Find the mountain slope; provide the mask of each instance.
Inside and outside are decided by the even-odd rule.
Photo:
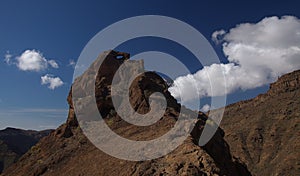
[[[197,143],[205,122],[206,116],[201,113],[197,113],[180,106],[167,90],[167,85],[160,76],[153,72],[146,72],[135,79],[129,89],[130,103],[135,110],[140,113],[146,113],[150,110],[148,101],[151,94],[158,91],[164,95],[167,101],[167,108],[160,120],[154,124],[146,127],[132,125],[121,119],[116,113],[112,104],[110,88],[113,76],[122,63],[127,64],[127,74],[131,74],[143,68],[143,61],[129,61],[129,54],[112,51],[109,51],[101,55],[97,59],[84,74],[75,80],[72,89],[79,90],[86,89],[86,84],[88,80],[96,75],[95,94],[98,109],[107,124],[115,133],[126,138],[134,140],[148,140],[156,138],[163,135],[172,128],[178,119],[179,110],[184,111],[185,116],[190,116],[195,114],[199,117],[193,130],[183,144],[167,155],[153,160],[141,161],[135,162],[118,159],[108,155],[95,147],[85,136],[81,130],[79,123],[75,115],[71,90],[68,99],[70,107],[67,122],[61,126],[48,136],[40,141],[34,148],[28,152],[14,165],[6,170],[3,175],[11,175],[16,176],[25,174],[29,176],[42,175],[62,175],[66,176],[83,175],[91,176],[96,175],[234,175],[250,175],[246,167],[242,163],[231,156],[228,145],[223,139],[224,133],[220,128],[210,142],[204,147],[199,147]],[[79,99],[84,100],[81,105],[89,104],[92,98],[83,93]],[[96,65],[99,61],[104,61],[99,70]],[[118,77],[122,80],[124,75],[121,73]],[[89,121],[96,121],[92,117]],[[106,58],[104,54],[108,54]]]
[[[52,131],[50,130],[38,131],[28,130],[24,130],[12,128],[7,128],[3,130],[0,130],[0,173],[9,166],[15,162],[34,145],[43,137],[47,135]]]
[[[232,153],[246,163],[252,174],[257,175],[300,175],[300,88],[300,70],[281,76],[275,83],[271,84],[268,92],[253,99],[236,103],[226,107],[224,116],[220,127],[225,130],[225,140],[229,143]]]

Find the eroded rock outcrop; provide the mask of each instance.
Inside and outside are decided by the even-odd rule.
[[[72,99],[76,102],[76,98],[72,97],[72,90],[68,97],[68,101],[70,108],[67,122],[61,126],[53,133],[39,142],[35,147],[37,150],[32,150],[28,152],[20,159],[18,163],[8,169],[3,175],[23,175],[25,172],[27,176],[36,175],[126,175],[250,175],[245,165],[231,156],[229,148],[223,138],[224,134],[220,128],[211,141],[204,147],[199,147],[197,143],[205,122],[206,116],[202,113],[197,113],[180,106],[167,90],[168,86],[162,78],[154,72],[146,72],[138,76],[131,84],[129,90],[130,103],[133,109],[142,114],[149,112],[149,97],[154,92],[159,92],[164,95],[167,101],[167,107],[165,112],[157,123],[149,126],[137,126],[130,124],[123,120],[115,111],[111,98],[111,83],[114,75],[121,64],[128,64],[127,68],[123,70],[132,74],[143,70],[143,61],[129,61],[129,54],[113,51],[109,51],[101,55],[97,59],[84,74],[76,79],[72,89],[80,90],[86,90],[87,82],[97,74],[95,85],[95,94],[98,110],[110,128],[119,135],[132,140],[151,140],[163,135],[172,128],[178,119],[179,111],[183,111],[186,116],[196,113],[199,117],[194,128],[188,138],[178,147],[172,152],[160,158],[152,160],[135,162],[118,159],[108,155],[97,148],[86,138],[79,126],[81,122],[76,116],[74,112],[74,105]],[[81,95],[77,96],[87,108],[92,98],[82,91]],[[117,79],[124,80],[122,69]],[[98,62],[103,62],[100,69],[97,69]],[[91,117],[90,121],[96,120]]]

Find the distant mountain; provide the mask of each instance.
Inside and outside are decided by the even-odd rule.
[[[300,175],[300,70],[282,76],[275,83],[271,84],[268,92],[264,94],[260,95],[253,99],[236,103],[226,107],[224,116],[220,127],[225,130],[225,140],[227,141],[234,156],[236,156],[246,163],[249,169],[253,175]]]
[[[37,131],[29,130],[24,130],[12,128],[7,128],[3,130],[0,130],[0,173],[9,166],[15,162],[25,153],[33,146],[43,137],[49,134],[52,130]]]
[[[78,123],[74,110],[71,90],[68,99],[70,107],[67,122],[61,126],[48,136],[44,138],[38,143],[28,152],[20,158],[18,162],[6,169],[3,175],[22,176],[26,173],[26,176],[32,176],[43,175],[54,176],[61,175],[65,176],[84,175],[88,176],[101,175],[117,176],[122,175],[205,175],[209,176],[216,175],[245,176],[250,175],[245,165],[231,155],[228,145],[223,138],[224,133],[220,128],[216,133],[209,143],[203,147],[198,146],[198,140],[205,123],[206,116],[202,113],[197,113],[180,106],[168,91],[168,86],[164,80],[154,72],[147,72],[137,77],[133,82],[130,87],[129,93],[131,106],[138,112],[142,114],[149,112],[149,96],[154,92],[161,92],[165,97],[167,101],[167,107],[164,115],[155,124],[145,127],[132,125],[121,119],[116,113],[112,104],[110,88],[113,76],[123,62],[127,68],[123,70],[126,74],[131,74],[143,68],[143,61],[129,61],[129,54],[113,51],[109,51],[100,55],[98,58],[82,76],[78,77],[72,87],[75,90],[85,90],[90,78],[96,75],[95,94],[98,110],[110,128],[119,135],[132,140],[151,140],[163,135],[172,128],[178,119],[179,111],[183,112],[185,117],[195,114],[199,117],[195,126],[189,137],[177,148],[172,152],[164,156],[157,159],[137,162],[122,160],[108,155],[97,148],[85,137]],[[81,102],[81,107],[89,109],[88,106],[92,101],[91,97],[83,93],[81,97],[77,97]],[[125,73],[121,72],[117,77],[122,85]],[[87,123],[87,128],[95,128],[92,123]],[[103,61],[98,71],[97,63]],[[86,117],[92,117],[87,114]],[[91,118],[90,121],[96,120]],[[106,58],[104,54],[108,54]],[[127,103],[123,101],[119,103]],[[122,151],[122,147],[118,150]]]

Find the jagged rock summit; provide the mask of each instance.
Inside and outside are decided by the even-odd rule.
[[[133,140],[151,140],[163,135],[172,128],[178,119],[179,111],[183,111],[187,116],[196,113],[190,110],[180,106],[168,91],[168,87],[164,80],[154,72],[146,72],[137,77],[132,83],[129,90],[129,94],[131,107],[141,114],[149,113],[149,96],[154,92],[159,92],[164,95],[167,101],[167,105],[166,110],[158,122],[149,126],[137,126],[130,124],[125,121],[115,112],[112,104],[110,87],[113,76],[121,64],[132,65],[125,71],[133,73],[143,69],[143,61],[133,61],[129,60],[129,54],[113,51],[107,51],[99,56],[91,66],[79,77],[75,81],[68,97],[68,102],[70,106],[68,118],[66,123],[62,125],[48,136],[40,141],[33,149],[28,152],[14,165],[6,170],[3,175],[11,175],[15,176],[27,174],[27,176],[46,175],[62,175],[66,176],[83,175],[91,176],[96,175],[232,175],[250,175],[245,165],[238,160],[232,157],[230,152],[229,147],[223,138],[224,133],[220,128],[216,133],[209,143],[203,147],[199,147],[197,143],[206,119],[205,114],[199,112],[199,117],[189,137],[178,147],[172,152],[157,159],[137,162],[118,159],[103,152],[94,146],[86,137],[83,133],[79,125],[81,122],[76,117],[74,110],[74,105],[72,99],[72,89],[83,90],[86,88],[86,82],[96,75],[95,94],[98,110],[108,125],[114,132],[123,137]],[[90,97],[83,93],[80,97],[84,102],[90,102]],[[99,61],[104,61],[99,69],[95,67]],[[120,73],[119,79],[124,79]],[[90,121],[96,120],[91,117]]]

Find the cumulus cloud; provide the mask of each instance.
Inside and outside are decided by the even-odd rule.
[[[233,28],[227,33],[223,30],[214,32],[211,37],[218,42],[222,41],[223,52],[228,59],[229,63],[225,64],[213,64],[205,67],[194,74],[180,77],[175,80],[173,86],[168,89],[174,97],[179,98],[180,94],[187,99],[191,99],[195,98],[195,92],[189,91],[191,83],[196,82],[198,87],[198,93],[200,97],[211,96],[219,96],[228,94],[240,89],[244,90],[256,88],[270,83],[274,81],[280,76],[284,74],[300,68],[300,20],[292,16],[284,16],[280,18],[276,17],[267,17],[257,23],[246,23],[240,24]],[[225,76],[226,84],[223,80],[223,76]],[[226,85],[226,90],[221,89]],[[211,82],[214,86],[212,91]]]
[[[220,30],[213,32],[212,36],[212,40],[217,44],[218,44],[223,41],[222,40],[221,38],[222,38],[225,33],[226,35],[226,31],[222,29],[223,30]]]
[[[17,57],[17,66],[20,70],[27,71],[39,71],[43,70],[47,68],[47,61],[40,52],[33,50],[27,50],[20,55],[22,56]]]
[[[48,83],[48,88],[52,90],[53,90],[58,87],[62,86],[65,83],[58,77],[54,77],[53,75],[47,74],[41,77],[41,84],[43,85],[47,85]]]
[[[12,56],[8,50],[4,56],[4,61],[9,65],[13,64],[11,62],[11,60]]]
[[[59,66],[55,60],[49,60],[48,63],[51,67],[55,68],[59,68]]]
[[[21,56],[16,57],[17,62],[16,64],[19,69],[23,71],[40,71],[44,70],[49,67],[47,66],[49,65],[54,68],[58,68],[58,64],[53,60],[49,60],[49,61],[45,58],[41,52],[34,50],[25,50],[21,55]]]

